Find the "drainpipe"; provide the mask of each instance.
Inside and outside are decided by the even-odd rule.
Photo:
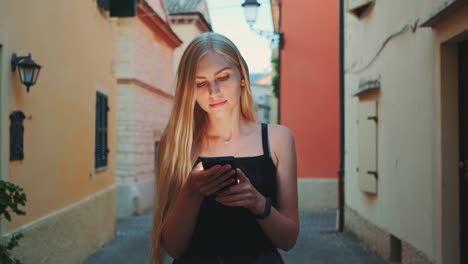
[[[345,181],[344,161],[345,138],[345,114],[344,107],[345,109],[344,94],[344,28],[344,0],[340,0],[339,3],[339,70],[339,78],[340,82],[339,86],[340,128],[340,162],[338,174],[338,231],[343,233],[344,225],[344,213],[345,195],[344,191]]]
[[[280,101],[281,95],[281,70],[282,66],[281,64],[282,58],[281,60],[282,55],[281,55],[284,43],[284,36],[281,30],[282,5],[281,0],[279,0],[278,3],[279,12],[278,17],[279,15],[278,22],[278,32],[280,35],[280,37],[278,51],[278,101],[277,113],[278,119],[278,124],[281,124],[281,99]]]

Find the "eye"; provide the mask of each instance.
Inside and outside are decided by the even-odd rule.
[[[196,83],[196,86],[199,88],[204,87],[207,83],[205,80],[204,82],[200,82]]]
[[[218,78],[218,80],[223,81],[225,81],[229,79],[230,75],[224,75],[226,76],[222,76]]]

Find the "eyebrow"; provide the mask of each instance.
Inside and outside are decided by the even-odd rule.
[[[217,71],[216,71],[214,75],[215,75],[223,71],[228,69],[232,69],[232,67],[225,67],[221,69]],[[207,77],[200,76],[196,76],[196,78],[205,78]]]

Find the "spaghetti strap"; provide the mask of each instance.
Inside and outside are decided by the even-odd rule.
[[[268,125],[264,123],[261,124],[262,130],[262,138],[263,152],[265,156],[269,157],[270,155],[269,145],[268,134]]]

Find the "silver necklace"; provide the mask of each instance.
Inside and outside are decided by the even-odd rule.
[[[230,143],[232,136],[232,130],[230,136],[226,139],[223,138],[219,136],[217,137],[222,141],[224,145],[228,145]]]
[[[225,145],[228,145],[230,142],[232,135],[233,134],[231,134],[228,139],[223,139]]]

